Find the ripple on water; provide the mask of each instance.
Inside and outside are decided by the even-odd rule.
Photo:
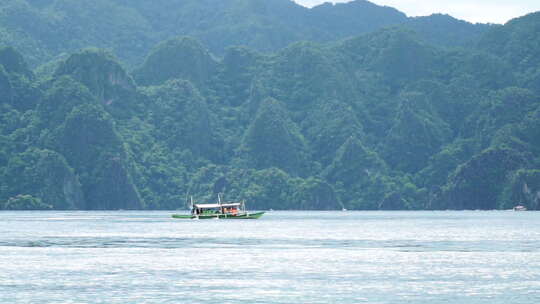
[[[211,248],[220,247],[241,248],[258,247],[276,250],[294,248],[339,248],[347,250],[363,250],[382,249],[406,252],[506,252],[540,252],[540,242],[524,241],[434,241],[430,242],[410,240],[376,241],[372,240],[315,239],[267,238],[236,238],[214,237],[181,237],[177,238],[167,237],[110,237],[89,236],[79,237],[55,237],[44,237],[37,239],[16,239],[0,241],[0,247],[37,247],[82,248],[166,248],[170,249],[185,248]]]
[[[350,212],[274,212],[257,221],[174,221],[167,212],[63,212],[27,213],[7,212],[0,220],[0,303],[66,302],[87,303],[371,303],[540,303],[540,220],[535,213],[522,214],[495,212]]]

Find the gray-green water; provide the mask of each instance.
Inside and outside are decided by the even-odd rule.
[[[540,213],[534,212],[272,212],[257,220],[236,221],[218,220],[176,220],[169,218],[171,212],[126,212],[0,212],[0,303],[431,303],[540,303]]]

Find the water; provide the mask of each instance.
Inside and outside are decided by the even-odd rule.
[[[540,303],[540,212],[271,212],[257,220],[174,220],[169,217],[172,212],[120,212],[0,212],[0,303],[431,303]]]

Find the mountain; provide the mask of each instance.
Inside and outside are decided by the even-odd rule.
[[[326,3],[309,9],[299,5],[290,0],[157,0],[153,1],[135,0],[98,0],[90,2],[70,0],[9,0],[0,5],[0,45],[9,45],[17,48],[25,57],[31,66],[36,66],[55,59],[62,59],[65,55],[87,47],[95,47],[112,50],[124,63],[132,67],[142,64],[147,53],[157,43],[180,36],[191,36],[202,42],[215,55],[222,56],[228,46],[245,46],[263,52],[274,52],[295,42],[307,40],[321,42],[328,42],[375,31],[388,26],[406,25],[416,31],[428,41],[447,46],[464,46],[490,28],[486,25],[472,24],[446,16],[435,15],[430,17],[410,18],[395,9],[376,5],[364,0],[359,0],[337,4]]]
[[[482,36],[478,43],[478,48],[485,51],[500,57],[513,66],[522,76],[519,80],[521,85],[531,89],[536,92],[540,92],[540,47],[539,43],[540,39],[540,12],[536,12],[510,21],[504,26],[499,26],[495,27]]]
[[[479,38],[485,33],[496,26],[487,24],[474,24],[461,20],[456,19],[451,16],[443,14],[432,14],[434,15],[419,17],[413,17],[408,19],[404,24],[404,26],[409,27],[425,40],[436,45],[450,47],[472,47]]]
[[[361,35],[330,41],[298,41],[272,52],[231,45],[223,49],[222,56],[216,57],[205,42],[193,37],[147,36],[160,41],[148,48],[143,61],[133,70],[123,60],[131,54],[91,47],[68,53],[33,71],[27,58],[10,45],[0,49],[0,209],[182,209],[188,195],[203,201],[213,201],[218,193],[225,193],[226,198],[245,198],[254,209],[366,209],[370,210],[467,209],[507,209],[520,202],[530,209],[540,208],[540,97],[537,62],[539,14],[532,14],[500,26],[491,26],[465,35],[470,25],[442,15],[409,20],[396,11],[360,1],[338,5],[324,5],[308,10],[288,1],[239,1],[220,1],[215,10],[197,11],[202,15],[189,15],[210,27],[224,18],[202,18],[206,13],[220,14],[225,10],[235,18],[253,10],[268,23],[279,27],[299,21],[289,17],[278,23],[276,12],[309,14],[331,12],[329,19],[319,18],[328,25],[341,18],[341,31],[364,20],[346,21],[348,14],[357,11],[386,12],[393,18],[405,18],[403,25],[376,29],[378,25]],[[110,5],[108,14],[131,3],[142,15],[168,11],[175,21],[176,5],[185,5],[183,13],[212,1],[99,1],[95,6]],[[26,2],[18,0],[2,4],[2,9],[20,7],[19,13],[33,11],[27,22],[43,22],[38,12],[79,7],[79,2],[65,0]],[[460,38],[453,44],[446,43],[437,32]],[[94,7],[76,12],[90,21]],[[230,33],[246,38],[242,23]],[[28,48],[29,57],[40,56],[42,48]],[[423,22],[442,26],[420,32]],[[49,44],[61,50],[65,45],[43,38]],[[140,23],[128,30],[157,25]],[[286,37],[292,32],[281,29],[275,31]],[[66,15],[53,15],[60,24]],[[109,20],[118,29],[121,19]],[[93,26],[80,27],[93,34]]]

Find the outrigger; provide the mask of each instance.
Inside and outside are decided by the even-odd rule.
[[[193,204],[193,199],[191,199],[191,214],[173,214],[172,217],[178,219],[258,219],[266,212],[260,212],[250,213],[246,211],[245,203],[244,201],[238,202],[229,202],[221,203],[221,198],[218,194],[218,203],[214,204]]]

